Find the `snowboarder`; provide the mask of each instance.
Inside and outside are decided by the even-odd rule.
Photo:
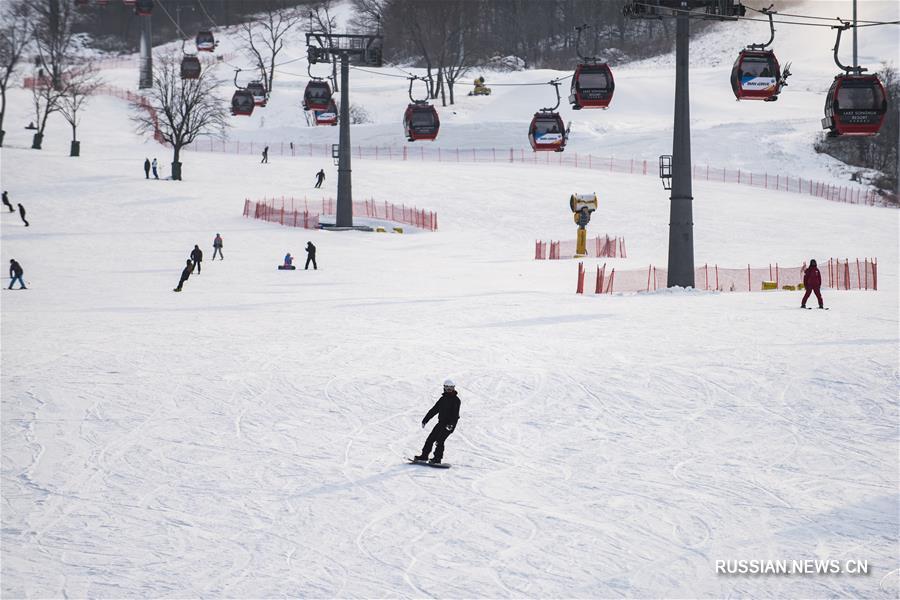
[[[10,276],[11,280],[8,289],[12,289],[13,284],[17,281],[21,284],[19,289],[27,289],[22,278],[23,270],[21,266],[15,259],[10,259]]]
[[[287,267],[291,267],[293,258],[291,254],[288,252],[285,256],[283,266]]]
[[[193,266],[192,262],[189,258],[186,262],[186,265],[182,272],[181,277],[176,288],[172,291],[181,292],[182,290],[182,285],[186,282],[193,271]]]
[[[146,179],[149,179],[149,176],[151,168],[151,164],[148,158],[145,158],[144,166],[145,176]]]
[[[24,207],[21,203],[17,203],[18,208],[20,216],[26,227],[28,227],[29,223],[26,219],[25,214],[26,216],[26,212]]]
[[[152,162],[152,171],[155,179],[159,180],[158,171],[158,163],[156,158],[154,158]]]
[[[320,169],[320,170],[316,175],[316,181],[315,188],[321,188],[322,183],[324,182],[325,176],[324,169]]]
[[[8,197],[8,193],[7,191],[3,191],[2,196],[2,201],[4,205],[8,208],[9,212],[14,212],[15,209],[14,209],[9,201]]]
[[[212,259],[214,261],[217,253],[222,261],[224,257],[222,254],[223,241],[219,233],[217,233],[213,243],[214,251]]]
[[[823,300],[820,292],[821,282],[821,275],[817,267],[817,263],[815,259],[811,259],[809,265],[804,274],[804,287],[806,290],[801,303],[801,308],[806,308],[806,303],[811,293],[814,293],[818,301],[819,308],[824,309]]]
[[[192,272],[193,274],[193,267],[196,267],[197,273],[200,274],[201,270],[201,266],[203,254],[198,245],[195,245],[193,249],[190,254],[190,258],[193,263]]]
[[[443,393],[436,403],[428,412],[422,421],[423,430],[427,423],[433,416],[438,415],[438,423],[432,430],[425,442],[421,454],[414,457],[415,461],[427,461],[433,464],[440,464],[443,457],[445,439],[454,432],[459,416],[460,403],[453,380],[447,379],[443,385]],[[432,447],[435,443],[434,457],[428,460]]]
[[[268,153],[269,147],[265,146],[262,153],[262,157],[261,164],[264,163],[268,163]]]
[[[307,257],[305,266],[305,270],[307,270],[311,261],[315,270],[317,270],[316,257],[316,247],[309,240],[306,247]]]

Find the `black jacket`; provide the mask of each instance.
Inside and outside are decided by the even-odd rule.
[[[193,265],[187,265],[183,270],[181,275],[181,279],[184,281],[188,280],[191,273],[193,269]]]
[[[314,257],[316,253],[316,247],[310,242],[309,241],[306,247],[306,251],[308,255]]]
[[[428,412],[423,420],[423,424],[427,423],[437,413],[439,424],[450,425],[455,426],[459,419],[460,400],[456,391],[444,392],[437,402]]]
[[[12,260],[10,264],[10,277],[21,277],[23,273],[23,270],[20,264],[16,260]]]
[[[149,159],[145,159],[144,166],[144,168],[145,172],[149,172],[151,167],[151,163],[150,163]]]
[[[190,256],[191,260],[195,261],[196,262],[201,262],[202,260],[203,255],[201,250],[200,249],[195,247],[191,252]]]

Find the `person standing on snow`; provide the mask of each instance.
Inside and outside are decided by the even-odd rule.
[[[214,261],[217,253],[222,261],[223,260],[222,249],[223,245],[223,241],[219,233],[217,233],[213,243],[214,251],[212,259]]]
[[[151,168],[151,164],[148,158],[145,158],[144,166],[145,176],[146,179],[149,179],[149,176]]]
[[[320,170],[316,175],[316,181],[315,188],[321,188],[323,181],[324,183],[325,176],[324,169],[320,169]]]
[[[181,277],[177,286],[173,291],[181,292],[183,284],[188,280],[190,276],[193,271],[193,266],[192,262],[189,258],[186,262],[186,265],[182,272]]]
[[[453,380],[444,380],[443,393],[436,403],[428,412],[422,421],[422,428],[424,429],[428,421],[437,414],[438,422],[431,432],[426,440],[420,455],[414,457],[415,461],[427,461],[433,464],[440,464],[443,457],[445,439],[454,432],[459,418],[460,403]],[[436,444],[433,459],[428,460],[432,447]]]
[[[21,284],[19,289],[27,289],[22,278],[23,270],[21,266],[15,259],[10,259],[10,276],[11,280],[8,289],[12,289],[13,284],[17,281]]]
[[[155,179],[159,180],[158,172],[157,167],[158,169],[158,163],[156,158],[154,158],[152,162],[152,171]]]
[[[316,257],[316,247],[309,240],[306,247],[307,257],[305,266],[305,270],[307,270],[311,261],[315,270],[317,270]]]
[[[804,274],[804,287],[806,290],[801,303],[801,308],[806,308],[806,303],[811,293],[815,294],[820,309],[824,308],[823,301],[820,291],[821,283],[821,275],[817,267],[817,263],[815,259],[811,259],[809,265]]]
[[[8,193],[7,191],[3,191],[2,196],[2,201],[4,205],[8,208],[9,212],[14,212],[15,210],[9,201],[8,197]]]
[[[262,158],[261,163],[268,163],[268,153],[269,147],[265,146],[262,153]]]
[[[24,207],[21,203],[17,203],[18,208],[20,216],[26,227],[28,227],[29,223],[26,219],[25,214],[26,216],[26,212]]]
[[[190,254],[190,258],[193,263],[192,272],[194,271],[193,267],[196,267],[197,273],[200,274],[201,270],[201,266],[203,254],[198,245],[195,245],[193,249]]]

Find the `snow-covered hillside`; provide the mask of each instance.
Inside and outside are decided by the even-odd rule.
[[[22,263],[29,290],[2,292],[2,510],[2,592],[5,597],[844,597],[898,597],[898,223],[896,210],[833,203],[805,196],[700,181],[694,183],[695,260],[729,266],[798,265],[809,258],[875,256],[879,261],[878,292],[825,292],[826,311],[801,311],[796,293],[707,293],[679,290],[609,297],[575,295],[574,261],[532,261],[534,239],[573,239],[569,193],[598,191],[601,203],[588,231],[626,237],[629,258],[608,261],[623,269],[666,263],[668,198],[655,179],[557,167],[353,161],[354,194],[438,211],[440,230],[399,235],[297,230],[241,217],[244,199],[286,195],[320,197],[312,175],[326,168],[325,195],[335,196],[336,172],[328,160],[304,157],[271,159],[195,152],[186,155],[184,182],[144,180],[143,158],[169,160],[168,150],[136,136],[124,101],[108,97],[93,98],[80,131],[83,157],[70,159],[64,122],[52,122],[43,152],[28,150],[29,95],[12,90],[1,186],[28,209],[28,229],[13,212],[0,214],[0,255]],[[819,42],[784,36],[785,57],[796,63],[791,85],[775,105],[735,103],[726,80],[731,58],[703,67],[701,48],[737,48],[750,40],[735,33],[741,25],[723,25],[696,45],[693,99],[695,159],[834,178],[833,161],[810,150],[828,81],[830,29]],[[573,115],[572,150],[652,158],[670,149],[672,69],[659,61],[618,70],[613,109]],[[529,114],[546,103],[538,88],[497,88],[490,98],[463,98],[455,111],[443,110],[440,145],[522,147]],[[305,79],[284,77],[266,109],[236,123],[232,139],[336,142],[337,128],[306,129],[297,108]],[[403,143],[398,117],[406,101],[404,81],[354,70],[351,87],[377,122],[352,128],[354,143]],[[427,436],[419,424],[448,376],[456,381],[463,404],[458,429],[447,441],[446,472],[403,464]],[[868,560],[870,575],[716,575],[716,560]],[[285,251],[300,257],[308,239],[318,245],[318,271],[276,271]],[[194,243],[206,253],[202,274],[192,276],[179,295],[171,291]],[[559,73],[492,74],[490,81],[541,81]],[[107,72],[109,83],[133,86],[135,72]],[[209,262],[215,233],[223,235],[225,260]],[[883,19],[894,3],[860,3]],[[793,10],[830,14],[813,2]],[[751,126],[747,115],[767,122],[765,132]]]

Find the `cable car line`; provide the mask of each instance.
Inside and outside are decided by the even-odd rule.
[[[774,22],[780,24],[784,24],[817,27],[832,27],[833,25],[780,20]],[[695,14],[690,10],[671,8],[666,8],[666,10],[671,10],[673,14],[669,15],[660,14],[658,18],[677,18],[678,14]],[[900,21],[891,21],[889,22],[874,22],[862,25],[858,25],[858,28],[885,25],[895,25],[900,24]],[[731,17],[723,18],[723,20],[731,20],[768,22],[766,20],[743,16]],[[636,5],[657,9],[659,5],[636,2]]]

